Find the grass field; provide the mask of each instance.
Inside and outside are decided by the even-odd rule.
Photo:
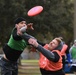
[[[38,60],[21,60],[21,63],[32,62],[38,62]]]

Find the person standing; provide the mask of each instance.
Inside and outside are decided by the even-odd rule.
[[[72,61],[71,68],[71,72],[72,72],[76,75],[76,40],[74,40],[74,43],[71,47],[69,51],[71,56]]]
[[[20,28],[24,27],[23,32],[27,30],[28,29],[33,29],[32,25],[34,25],[32,23],[26,24],[26,20],[22,17],[18,17],[15,21],[15,26],[12,31],[9,41],[8,41],[6,45],[5,43],[5,46],[3,48],[4,55],[1,59],[1,75],[18,75],[18,65],[17,61],[23,51],[27,46],[28,44],[26,40],[22,39],[22,37],[18,35],[19,31],[17,30],[23,30]]]

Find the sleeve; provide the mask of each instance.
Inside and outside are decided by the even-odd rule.
[[[42,42],[37,40],[37,42],[41,45],[43,46],[47,43],[42,43]]]
[[[54,62],[58,62],[58,61],[60,57],[56,52],[54,53],[49,50],[47,50],[40,45],[38,45],[37,50],[43,54],[46,58]]]
[[[12,33],[14,40],[22,40],[22,38],[21,37],[17,35],[17,29],[15,29],[17,28],[13,29]]]
[[[26,33],[23,33],[21,36],[23,39],[28,41],[30,38],[36,39],[39,44],[43,46],[46,44],[44,43],[43,43],[40,41],[39,41],[34,37]]]
[[[69,49],[70,58],[72,58],[71,54],[73,46]]]
[[[28,41],[30,38],[37,39],[32,36],[26,33],[23,34],[21,36],[23,39]]]
[[[70,54],[66,54],[68,62],[69,63],[71,63],[71,58]]]

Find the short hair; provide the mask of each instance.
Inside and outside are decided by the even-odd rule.
[[[57,40],[59,44],[63,41],[59,38],[55,38],[55,40]]]
[[[55,40],[57,40],[59,45],[54,49],[61,50],[63,46],[62,40],[59,38],[55,38]]]

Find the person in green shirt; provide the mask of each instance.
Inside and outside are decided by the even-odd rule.
[[[72,61],[71,68],[71,72],[72,72],[76,75],[76,40],[74,40],[74,42],[73,46],[71,46],[70,50],[69,50]]]
[[[22,33],[23,31],[26,35],[26,30],[29,29],[33,29],[32,25],[34,24],[32,23],[26,24],[26,20],[22,17],[18,17],[15,21],[15,26],[12,31],[9,41],[7,42],[3,48],[4,55],[1,59],[1,75],[18,75],[18,65],[17,61],[21,54],[27,46],[28,45],[27,40],[22,39],[22,37],[18,35],[18,29],[22,30]],[[24,29],[20,29],[23,27],[24,27]]]

